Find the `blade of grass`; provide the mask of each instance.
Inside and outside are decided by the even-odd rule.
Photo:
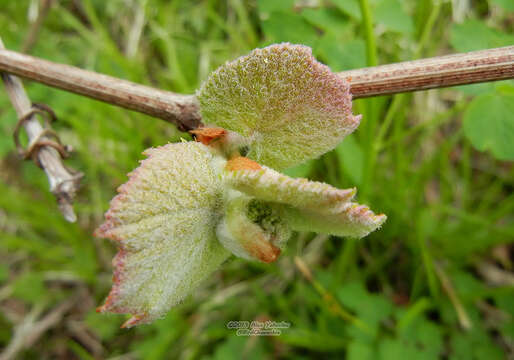
[[[406,94],[399,94],[394,96],[383,121],[380,126],[377,134],[373,138],[371,145],[364,172],[363,191],[367,191],[373,178],[376,160],[383,141],[399,109],[403,108],[408,98]],[[418,60],[426,46],[436,20],[440,13],[441,7],[442,5],[440,1],[436,0],[421,34],[418,46],[414,54],[413,58]],[[366,16],[364,11],[369,11],[369,7],[364,5],[362,5],[368,2],[365,0],[361,0],[361,6],[363,13],[363,20],[366,24]],[[372,54],[368,56],[368,61],[372,60],[376,60],[376,55]],[[368,33],[369,29],[366,33],[366,40],[368,45]],[[373,44],[375,39],[371,39],[369,42]],[[372,135],[375,135],[374,130]]]
[[[410,306],[405,314],[401,317],[396,325],[396,331],[400,332],[408,328],[409,325],[419,316],[426,311],[432,307],[430,300],[424,297],[417,300],[414,304]]]
[[[344,309],[330,292],[324,288],[322,284],[315,279],[307,265],[299,256],[295,256],[295,264],[300,272],[312,285],[321,297],[323,301],[330,311],[342,319],[352,324],[367,334],[373,336],[373,332],[369,325],[357,317],[353,315]]]
[[[449,298],[456,311],[459,322],[461,326],[464,330],[470,330],[473,326],[470,319],[457,294],[449,278],[448,278],[440,265],[436,263],[435,266],[435,270],[438,277],[444,290]]]

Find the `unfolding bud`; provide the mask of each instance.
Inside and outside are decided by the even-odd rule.
[[[273,170],[288,167],[318,156],[332,149],[346,135],[357,127],[360,117],[352,115],[349,85],[312,57],[310,48],[282,43],[256,51],[223,66],[211,75],[197,94],[204,122],[218,127],[205,127],[191,131],[199,142],[183,142],[146,150],[147,159],[129,175],[129,181],[118,188],[119,194],[112,200],[104,222],[95,232],[96,236],[109,238],[117,243],[119,250],[113,261],[114,268],[113,285],[105,304],[98,309],[102,312],[129,313],[133,316],[125,323],[126,327],[151,321],[162,316],[173,306],[181,301],[232,254],[247,259],[269,263],[277,259],[294,229],[344,236],[362,237],[381,226],[386,215],[376,215],[366,206],[352,203],[356,189],[339,190],[327,184],[303,179],[294,179]]]
[[[237,256],[250,260],[258,260],[267,263],[275,261],[280,254],[281,250],[291,235],[291,231],[288,225],[284,220],[279,208],[274,208],[272,205],[232,190],[229,194],[230,199],[227,203],[224,217],[218,225],[216,232],[219,240],[223,245],[227,249]]]

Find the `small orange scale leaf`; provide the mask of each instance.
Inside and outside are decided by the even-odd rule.
[[[198,128],[190,131],[190,133],[196,136],[196,140],[200,142],[205,145],[208,145],[214,140],[222,138],[226,133],[226,130],[222,128],[217,128],[201,127],[203,128]]]
[[[271,263],[277,260],[281,252],[280,248],[277,247],[271,243],[265,240],[261,239],[253,239],[255,240],[244,245],[245,249],[252,255],[256,258],[265,263]]]
[[[234,158],[229,160],[226,164],[225,168],[230,171],[243,170],[261,170],[262,168],[260,164],[248,158],[240,156]]]

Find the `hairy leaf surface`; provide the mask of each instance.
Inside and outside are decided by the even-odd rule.
[[[285,218],[293,229],[304,231],[313,231],[341,236],[362,237],[379,228],[387,218],[384,214],[376,215],[366,206],[351,202],[357,189],[337,189],[327,184],[299,178],[291,178],[266,167],[260,169],[241,169],[224,172],[225,181],[233,188],[260,199],[274,203],[282,204],[281,209]]]
[[[124,324],[128,327],[141,323],[151,321],[162,316],[174,305],[180,302],[224,261],[230,254],[216,239],[215,228],[221,212],[222,186],[218,172],[220,160],[210,152],[209,148],[199,143],[189,142],[168,145],[144,151],[149,158],[142,161],[140,167],[131,173],[129,181],[118,189],[119,194],[113,199],[104,224],[96,231],[95,235],[109,238],[117,242],[119,251],[113,261],[115,269],[112,289],[105,304],[98,310],[119,313],[130,313],[134,316]]]
[[[284,43],[252,51],[249,55],[241,57],[220,67],[204,83],[197,94],[204,123],[221,127],[239,133],[242,137],[241,146],[249,146],[248,157],[260,163],[276,169],[287,168],[319,156],[335,147],[342,139],[359,125],[360,117],[352,115],[351,97],[348,83],[330,71],[328,67],[315,60],[309,47]]]

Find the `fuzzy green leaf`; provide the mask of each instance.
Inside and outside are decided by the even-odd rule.
[[[360,117],[351,114],[351,97],[348,83],[330,71],[328,67],[316,61],[308,47],[284,43],[254,50],[249,54],[226,64],[214,72],[204,83],[197,94],[203,119],[207,123],[241,134],[240,145],[249,147],[248,157],[262,164],[278,169],[287,168],[319,156],[332,149],[348,134],[358,126]]]
[[[313,210],[332,209],[337,208],[351,200],[355,194],[356,189],[347,189],[343,190],[337,189],[325,183],[312,181],[302,178],[292,178],[264,166],[261,170],[242,169],[224,172],[224,177],[227,184],[235,189],[264,201],[276,202],[299,208]]]
[[[134,316],[124,324],[128,327],[151,321],[164,315],[174,305],[180,302],[224,261],[230,255],[216,239],[215,229],[218,218],[217,213],[222,195],[222,185],[218,172],[218,159],[201,143],[188,142],[168,145],[144,151],[150,157],[143,161],[139,167],[129,175],[129,181],[118,189],[119,194],[111,201],[110,210],[105,214],[106,222],[96,231],[95,236],[107,237],[117,242],[120,250],[113,261],[115,268],[113,286],[107,301],[99,310],[119,313],[130,313]]]
[[[235,189],[262,200],[272,203],[282,204],[281,208],[282,215],[293,229],[301,231],[313,231],[341,236],[363,237],[380,227],[386,219],[385,214],[376,215],[366,206],[351,202],[356,190],[352,189],[337,189],[327,184],[299,178],[294,179],[266,167],[259,170],[243,169],[231,171],[225,171],[224,176],[226,183]]]

